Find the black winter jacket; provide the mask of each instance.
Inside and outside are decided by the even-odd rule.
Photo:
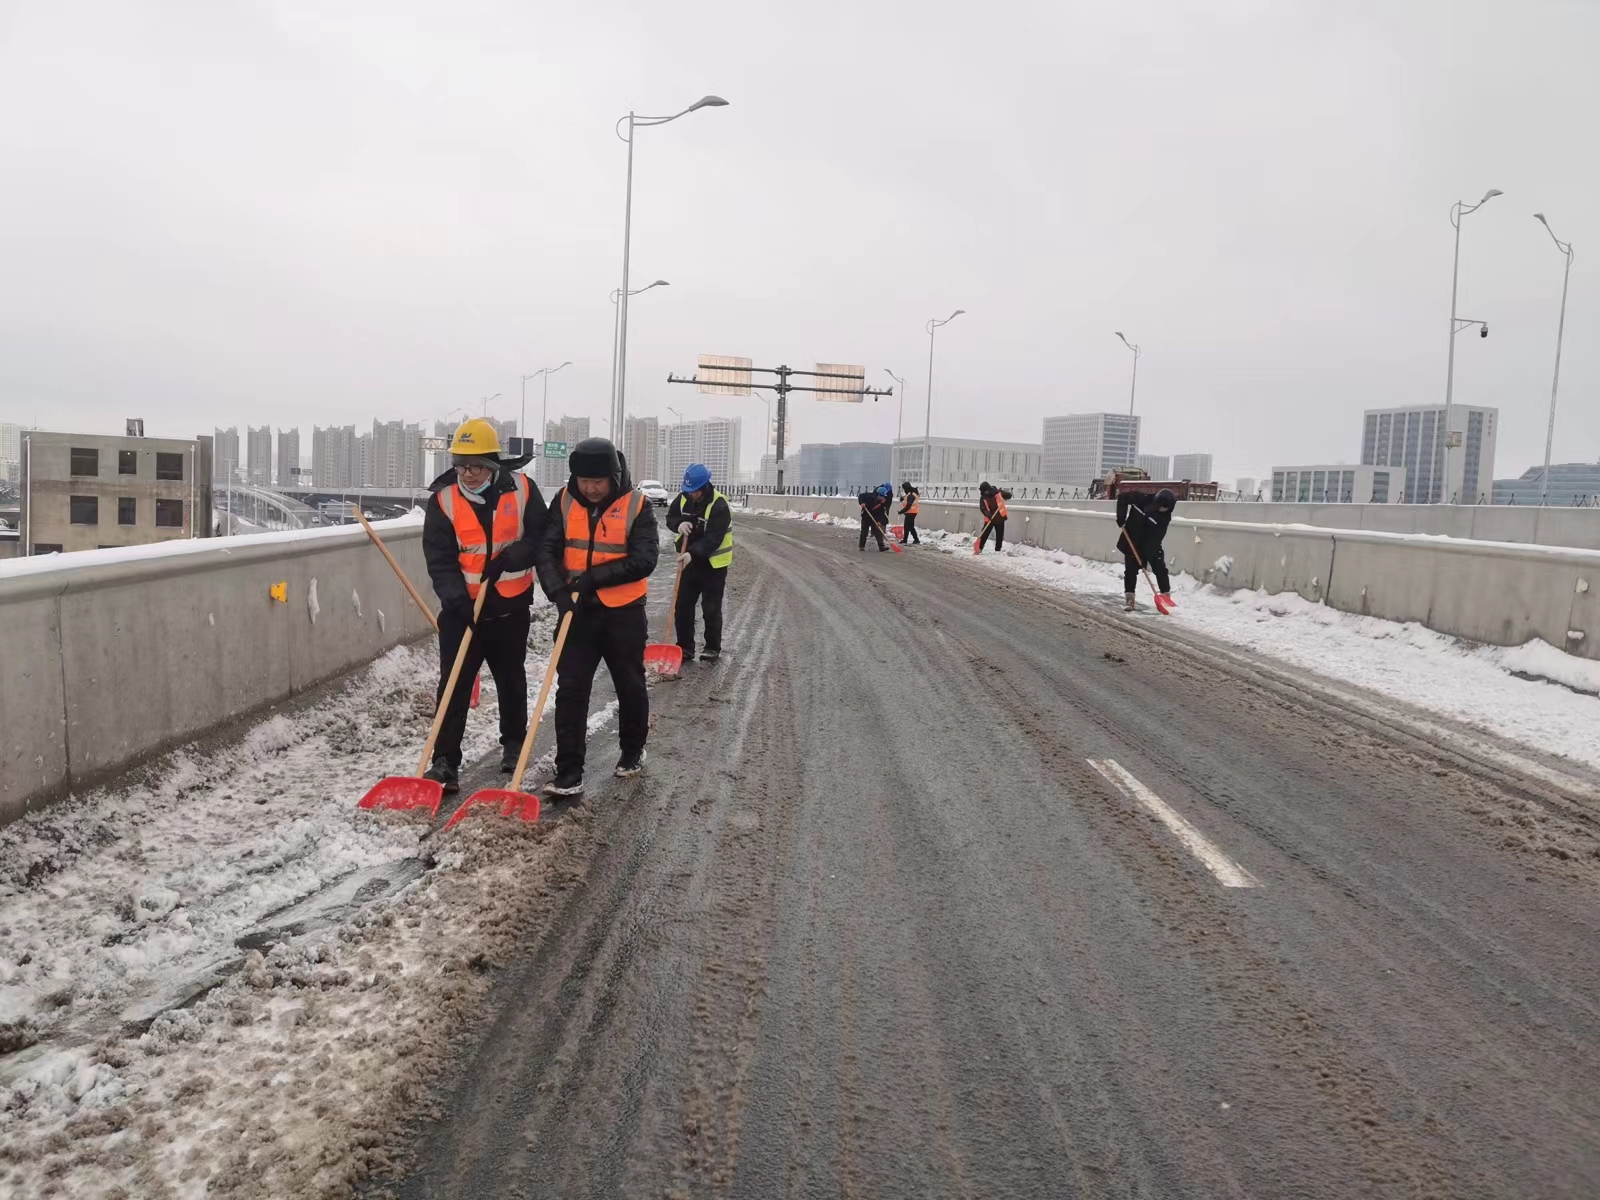
[[[453,467],[436,478],[430,486],[431,496],[426,505],[423,538],[423,551],[434,590],[443,607],[471,605],[459,560],[460,548],[452,522],[440,506],[438,494],[458,481]],[[521,536],[499,555],[508,571],[523,571],[534,566],[536,546],[546,530],[547,506],[537,485],[530,477],[530,496]],[[510,468],[498,470],[482,496],[466,495],[492,544],[493,516],[500,497],[515,486]],[[508,598],[493,590],[485,600],[482,619],[491,619],[532,604],[532,588],[519,596]]]
[[[1171,510],[1162,512],[1155,509],[1155,496],[1124,493],[1118,494],[1116,516],[1117,522],[1125,531],[1125,535],[1119,535],[1117,549],[1125,555],[1128,551],[1126,540],[1131,538],[1141,557],[1147,559],[1159,552],[1172,517]]]
[[[628,531],[625,558],[590,566],[577,581],[568,581],[565,563],[566,533],[561,513],[563,494],[569,494],[588,509],[591,531],[595,528],[600,514],[625,492],[632,490],[632,482],[624,464],[619,482],[601,505],[590,505],[585,501],[574,476],[551,498],[545,532],[535,551],[535,563],[541,587],[552,600],[562,591],[579,590],[581,607],[600,606],[597,590],[647,579],[654,571],[658,563],[660,540],[653,506],[646,500]],[[644,606],[646,597],[641,597],[634,605]]]
[[[887,525],[891,503],[891,497],[885,497],[874,491],[859,493],[858,501],[876,521],[881,526]]]
[[[708,510],[698,502],[680,493],[669,506],[666,522],[668,529],[676,535],[689,534],[686,549],[696,563],[706,563],[717,551],[731,527],[731,511],[725,497],[712,499]]]

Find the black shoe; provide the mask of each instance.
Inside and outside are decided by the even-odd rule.
[[[700,656],[700,661],[707,663],[715,663],[719,661],[720,657],[720,651],[707,649]]]
[[[559,797],[580,795],[584,791],[583,777],[581,771],[566,771],[558,774],[544,789],[547,795]]]
[[[695,656],[695,650],[693,646],[685,647],[679,646],[682,653],[682,661],[686,663],[694,661]]]
[[[515,772],[522,746],[508,746],[503,747],[500,763],[500,770],[502,774],[511,774]]]
[[[424,778],[441,783],[444,793],[453,794],[459,791],[459,776],[456,768],[443,758],[435,758],[430,766],[424,774]]]
[[[890,548],[886,545],[880,545],[878,548],[880,552],[888,552]]]
[[[631,778],[640,774],[645,764],[647,756],[645,750],[640,750],[636,757],[623,756],[618,762],[615,769],[615,776],[619,778]]]

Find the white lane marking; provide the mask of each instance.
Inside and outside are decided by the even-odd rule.
[[[1144,806],[1166,825],[1184,846],[1226,887],[1241,888],[1261,888],[1261,883],[1224,853],[1189,822],[1114,760],[1091,760],[1088,764],[1126,795]]]

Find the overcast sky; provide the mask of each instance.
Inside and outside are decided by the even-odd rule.
[[[187,436],[236,423],[311,426],[398,418],[429,421],[498,391],[492,414],[517,416],[519,376],[571,358],[551,386],[551,411],[603,416],[610,379],[611,291],[620,281],[625,149],[611,128],[623,112],[673,113],[709,91],[731,101],[637,137],[633,280],[672,282],[633,302],[629,411],[743,415],[747,465],[759,455],[763,405],[665,384],[703,352],[751,356],[760,365],[858,362],[889,387],[885,366],[908,378],[905,433],[924,428],[930,317],[968,310],[938,335],[932,433],[1036,441],[1044,415],[1127,408],[1130,358],[1114,329],[1143,345],[1138,400],[1146,452],[1212,451],[1224,482],[1280,463],[1358,461],[1361,409],[1443,400],[1454,200],[1505,191],[1464,223],[1460,312],[1490,321],[1490,339],[1458,338],[1456,400],[1500,406],[1499,476],[1542,460],[1563,260],[1531,213],[1540,210],[1574,247],[1556,460],[1600,458],[1600,69],[1600,4],[1314,0],[989,3],[513,3],[508,0],[0,0],[0,420],[107,433],[142,415],[151,435]],[[860,407],[796,402],[791,434],[798,442],[893,438],[899,398]]]

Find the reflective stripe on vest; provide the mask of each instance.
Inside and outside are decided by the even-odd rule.
[[[728,507],[730,519],[729,527],[722,541],[709,560],[711,568],[721,569],[730,566],[733,558],[733,535],[731,521],[731,506],[720,492],[713,489],[712,496],[706,507],[705,512],[708,519],[715,502],[720,500]]]
[[[906,503],[903,509],[904,515],[917,515],[919,512],[919,497],[917,492],[906,493]]]
[[[439,506],[452,523],[458,542],[458,559],[470,598],[477,599],[481,585],[483,572],[490,557],[499,554],[522,536],[532,486],[524,474],[513,472],[514,487],[499,497],[492,521],[492,546],[486,538],[477,505],[461,491],[459,484],[454,484],[438,492]],[[510,598],[528,592],[532,585],[532,569],[504,573],[494,583],[495,592]]]
[[[628,533],[647,501],[641,492],[631,490],[616,498],[604,511],[592,530],[587,505],[577,501],[563,488],[560,494],[560,506],[565,534],[564,564],[569,582],[593,566],[626,558]],[[606,607],[623,607],[647,596],[648,579],[641,579],[634,582],[601,588],[596,593]]]

